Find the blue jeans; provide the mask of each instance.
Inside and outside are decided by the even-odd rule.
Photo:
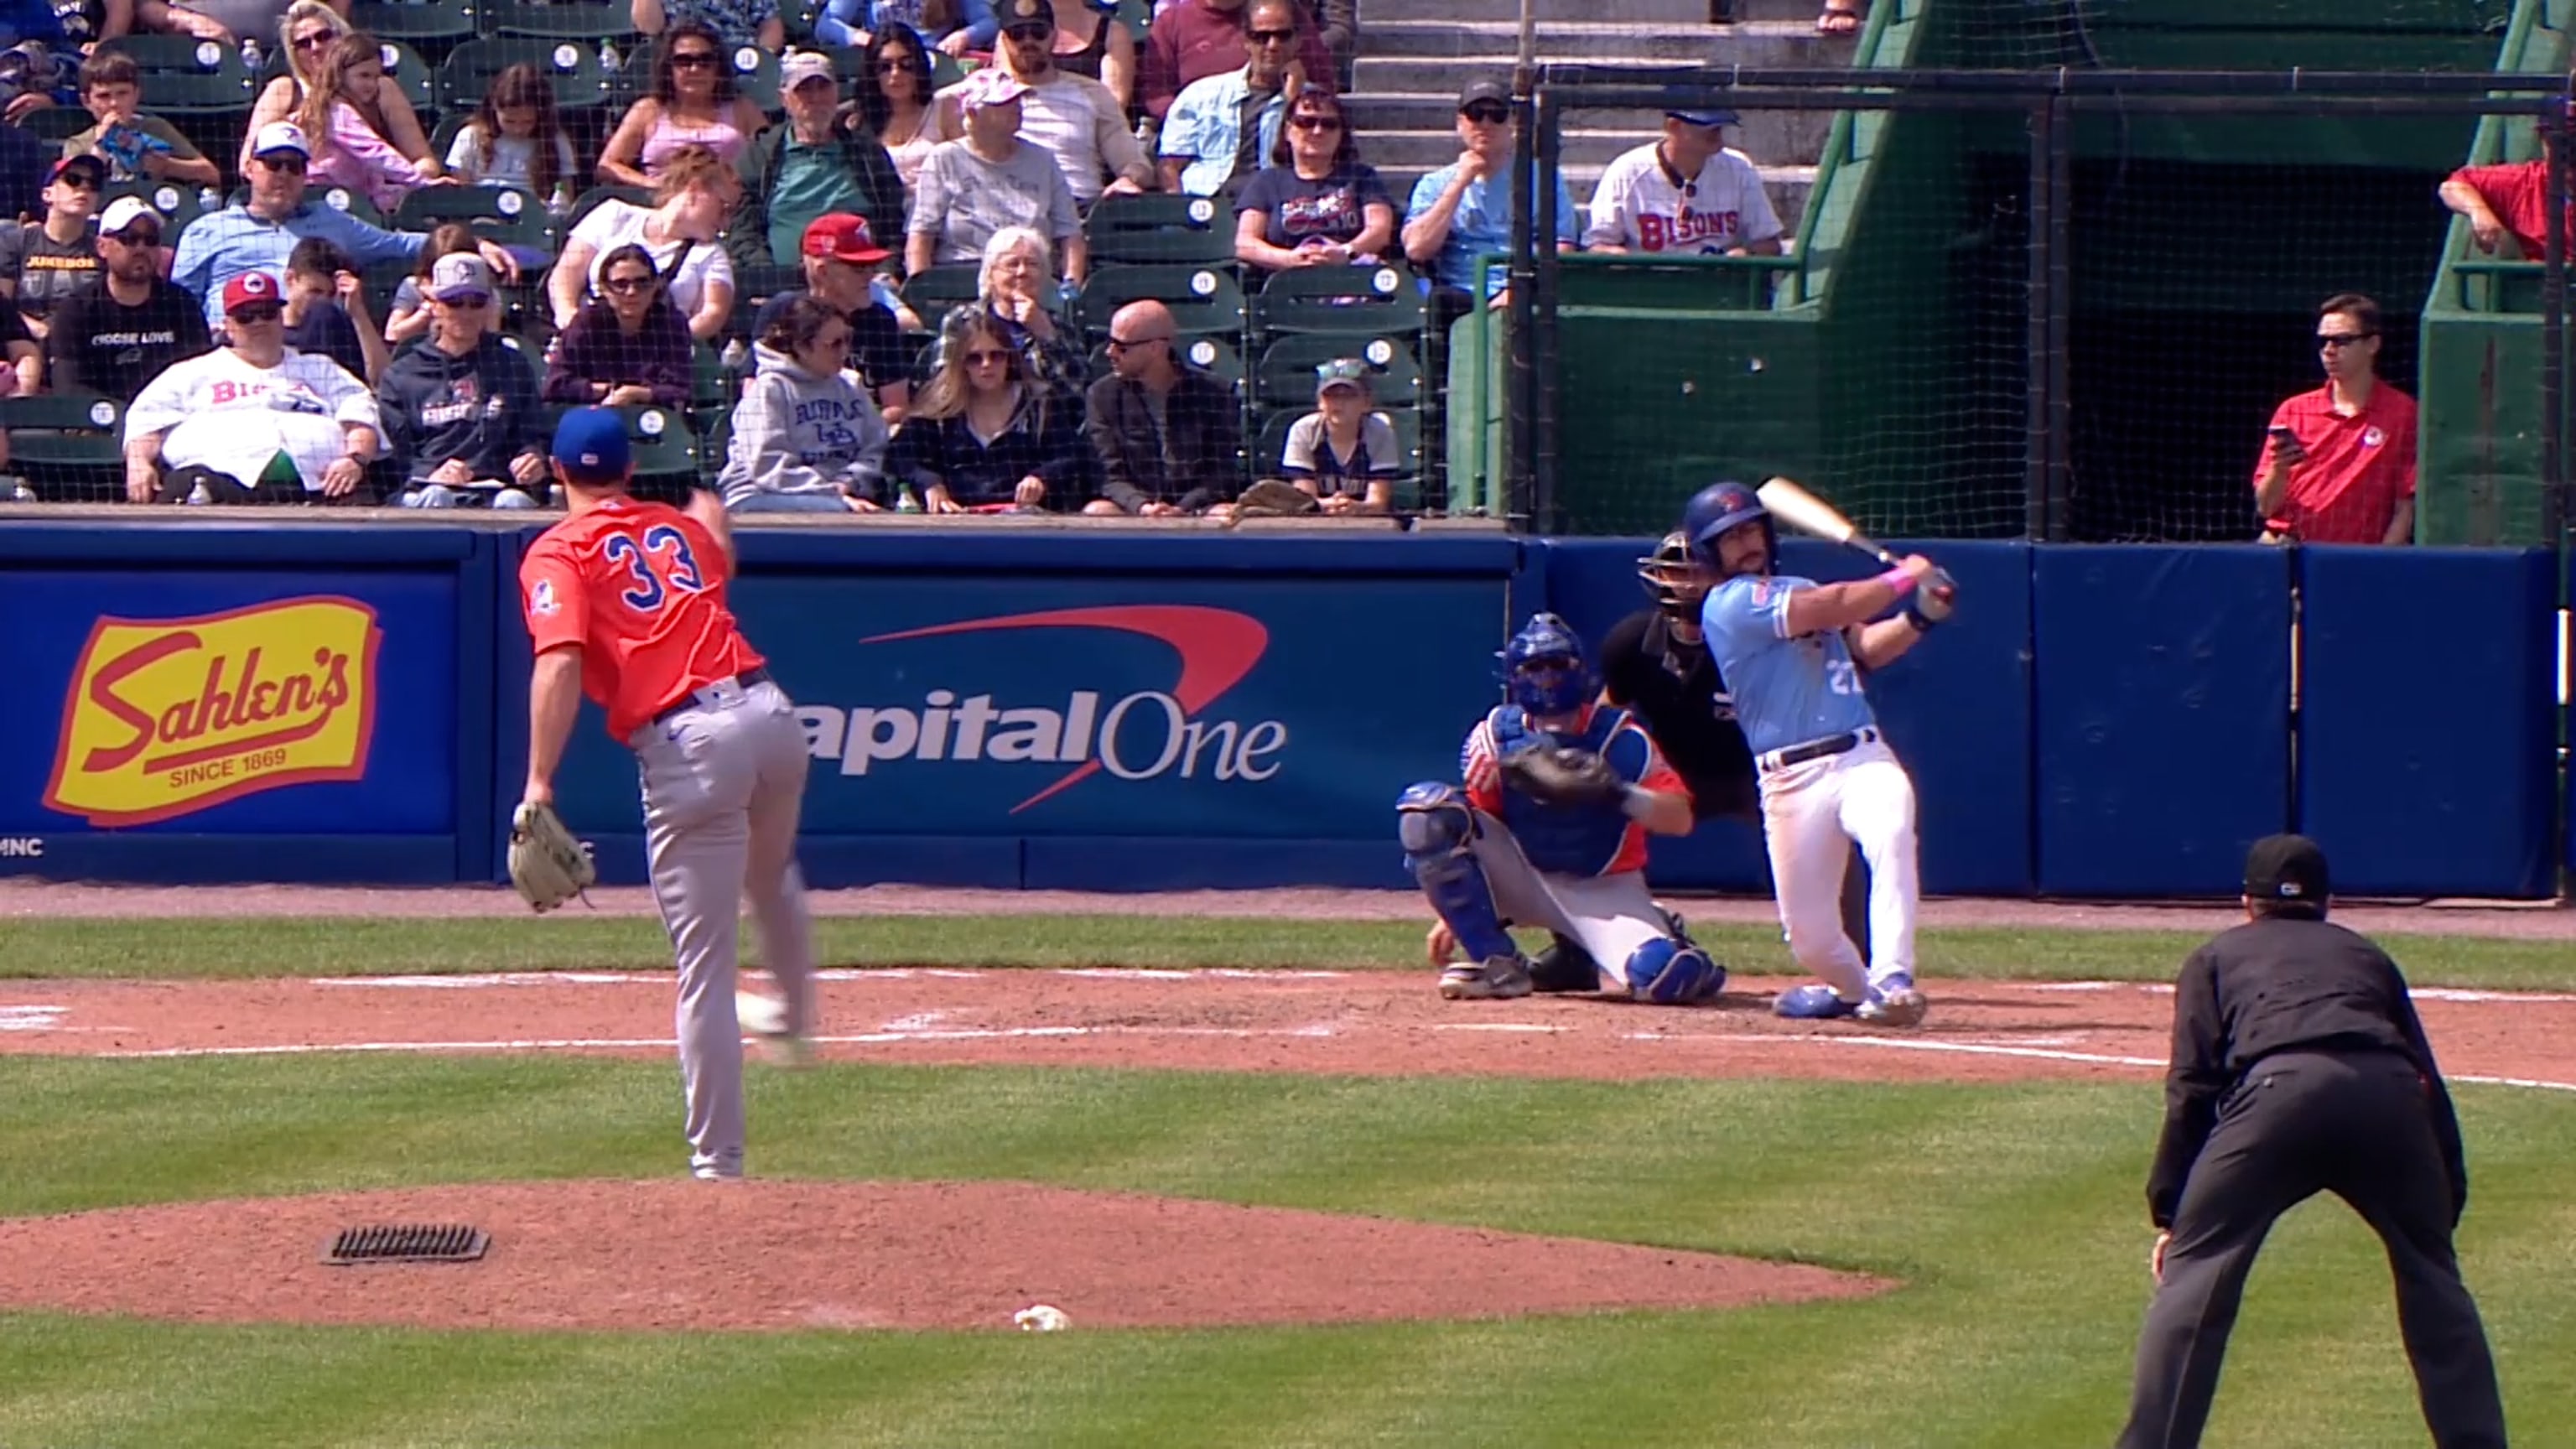
[[[516,488],[493,490],[456,487],[442,484],[423,484],[400,494],[400,506],[415,508],[442,509],[464,506],[466,499],[474,495],[487,495],[492,509],[534,509],[541,506],[536,498]]]

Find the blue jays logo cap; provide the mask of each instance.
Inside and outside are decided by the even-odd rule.
[[[550,454],[568,476],[581,481],[616,481],[626,476],[630,466],[630,444],[625,422],[617,412],[590,406],[569,411],[559,420]]]

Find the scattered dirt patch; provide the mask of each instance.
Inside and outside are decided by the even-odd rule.
[[[687,1181],[518,1183],[179,1204],[0,1221],[0,1304],[183,1320],[571,1330],[1010,1329],[1015,1311],[1043,1302],[1063,1310],[1075,1330],[1499,1317],[1646,1309],[1712,1309],[1866,1295],[1894,1285],[1862,1275],[1706,1254],[1363,1217],[1008,1183],[701,1183]],[[343,1227],[408,1222],[469,1223],[492,1233],[488,1255],[472,1264],[324,1266],[321,1255]]]

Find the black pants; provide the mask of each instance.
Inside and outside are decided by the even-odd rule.
[[[2280,1215],[2321,1190],[2336,1193],[2358,1212],[2382,1240],[2393,1272],[2398,1318],[2424,1414],[2438,1449],[2503,1449],[2507,1441],[2495,1372],[2477,1310],[2459,1274],[2452,1241],[2453,1197],[2417,1069],[2395,1054],[2280,1054],[2263,1059],[2224,1099],[2217,1124],[2193,1167],[2175,1217],[2163,1280],[2147,1315],[2139,1344],[2131,1415],[2119,1449],[2190,1449],[2200,1443],[2248,1272],[2272,1224]]]

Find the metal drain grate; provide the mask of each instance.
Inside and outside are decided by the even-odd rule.
[[[473,1262],[483,1257],[489,1245],[489,1234],[468,1225],[381,1225],[345,1229],[337,1235],[322,1259],[326,1265],[391,1262]]]

